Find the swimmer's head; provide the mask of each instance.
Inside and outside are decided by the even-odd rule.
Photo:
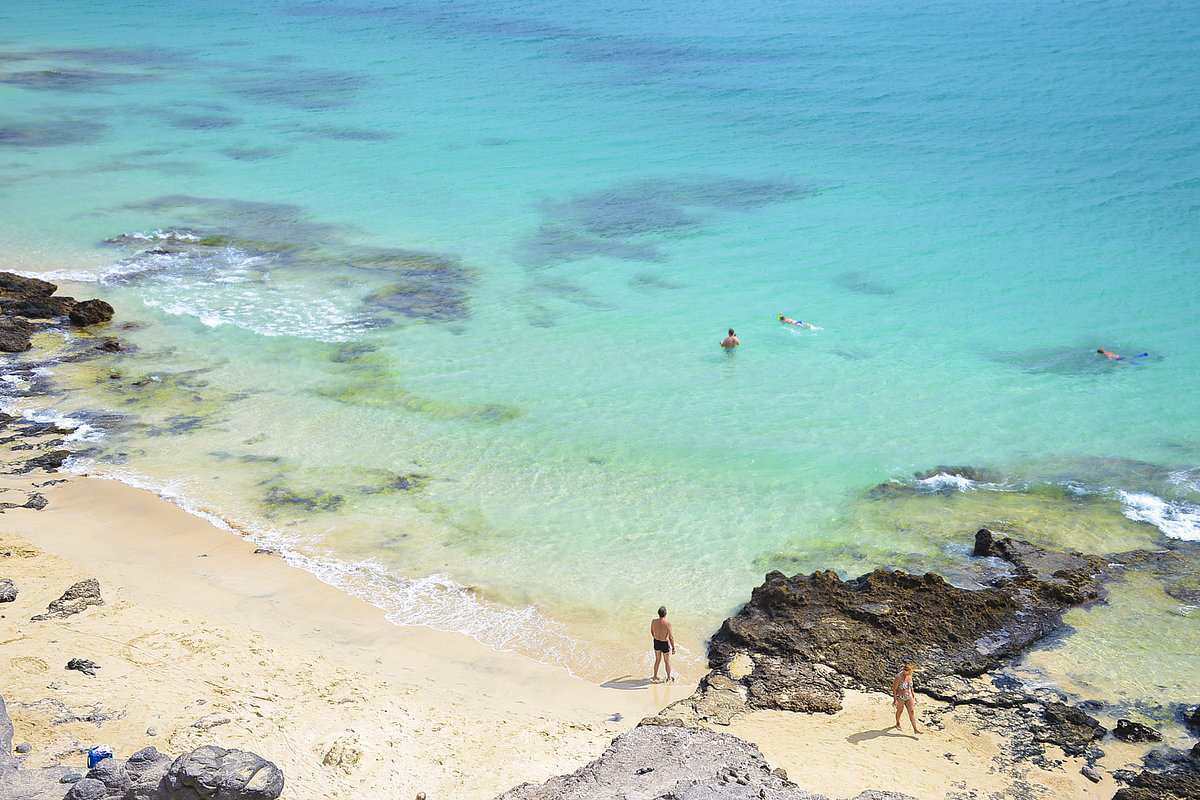
[[[729,330],[728,328],[728,334],[729,336],[733,336],[736,334],[735,333],[734,329],[730,328]]]
[[[1103,348],[1099,348],[1097,351],[1097,353],[1102,354],[1105,352]]]
[[[781,322],[784,318],[784,316],[782,312],[781,312],[778,314],[778,318]]]
[[[667,610],[665,606],[661,606],[658,610],[658,617],[663,618],[667,615]]]

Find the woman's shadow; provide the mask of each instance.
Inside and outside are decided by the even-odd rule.
[[[903,738],[918,739],[917,733],[907,734],[895,726],[890,726],[884,729],[872,730],[864,731],[850,735],[846,740],[852,744],[857,745],[863,742],[882,737],[895,738]]]

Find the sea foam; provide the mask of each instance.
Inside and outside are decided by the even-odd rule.
[[[441,573],[414,579],[400,576],[371,560],[347,562],[328,555],[306,553],[300,548],[318,543],[266,526],[236,522],[190,497],[183,481],[157,480],[128,469],[92,473],[93,463],[86,458],[68,459],[63,468],[74,474],[119,482],[150,492],[221,530],[237,535],[257,546],[277,550],[288,565],[309,572],[321,581],[385,612],[385,618],[395,626],[420,626],[446,632],[463,634],[497,651],[513,651],[545,663],[557,663],[571,671],[571,665],[594,664],[595,656],[585,642],[569,634],[563,625],[532,606],[502,607],[480,600],[472,590]]]
[[[1125,516],[1136,521],[1146,522],[1155,526],[1169,537],[1189,541],[1200,541],[1200,506],[1179,502],[1170,502],[1148,492],[1127,492],[1121,491],[1120,495]]]

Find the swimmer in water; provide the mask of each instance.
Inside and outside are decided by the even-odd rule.
[[[1103,355],[1109,359],[1114,360],[1118,360],[1123,358],[1123,357],[1108,350],[1103,348],[1099,348],[1096,353]]]
[[[728,352],[732,352],[740,343],[740,341],[736,335],[734,329],[730,328],[728,331],[728,337],[719,344]]]
[[[782,312],[780,312],[777,317],[781,323],[794,325],[805,328],[813,328],[812,324],[804,322],[784,316]]]

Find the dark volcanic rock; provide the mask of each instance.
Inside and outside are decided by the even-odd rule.
[[[937,466],[935,468],[914,474],[914,479],[919,481],[926,480],[943,474],[952,476],[961,477],[976,483],[998,483],[1002,478],[996,473],[987,469],[968,466]]]
[[[8,578],[0,578],[0,603],[7,602],[14,602],[18,595],[18,591],[12,580]]]
[[[20,319],[2,318],[0,322],[0,352],[17,353],[31,349],[31,336],[36,329],[34,325]]]
[[[69,313],[69,319],[75,326],[82,327],[109,321],[113,318],[115,312],[112,306],[103,300],[93,299],[76,303]]]
[[[96,676],[96,670],[101,666],[90,660],[79,658],[73,658],[66,664],[66,669],[79,671],[90,676]]]
[[[133,800],[151,800],[165,795],[166,787],[164,780],[173,761],[171,757],[158,751],[155,747],[149,746],[133,754],[124,765],[131,782],[131,788],[127,796]]]
[[[46,296],[52,295],[57,289],[56,285],[40,279],[24,277],[8,272],[0,272],[0,295],[9,296],[16,298]]]
[[[31,296],[12,299],[0,299],[0,308],[4,313],[24,317],[30,319],[57,319],[67,316],[76,303],[75,299],[67,297]]]
[[[26,473],[38,469],[44,470],[50,472],[57,471],[71,454],[68,450],[53,450],[31,459],[25,461],[18,471],[22,473]]]
[[[14,730],[11,719],[8,715],[6,705],[2,696],[0,696],[0,781],[2,783],[6,774],[17,767],[16,761],[12,754],[12,742]]]
[[[1200,732],[1200,706],[1198,706],[1185,713],[1184,720],[1186,725],[1195,732]]]
[[[709,658],[713,673],[701,683],[698,693],[664,711],[663,719],[726,719],[749,708],[832,712],[839,710],[845,688],[864,688],[890,692],[892,679],[902,662],[918,663],[918,688],[953,703],[970,702],[1008,709],[1035,701],[1028,693],[969,680],[1013,657],[1061,626],[1061,613],[1069,606],[1098,600],[1108,561],[1080,553],[1057,553],[1011,538],[997,539],[985,529],[976,535],[976,555],[1007,561],[1013,568],[1008,574],[993,574],[987,587],[973,591],[952,586],[936,574],[915,575],[882,569],[846,582],[831,571],[789,577],[773,571],[737,614],[726,621],[709,642]]]
[[[1130,782],[1130,786],[1120,788],[1113,796],[1113,800],[1200,800],[1200,773],[1193,771],[1182,771],[1162,774],[1143,770]]]
[[[253,753],[207,745],[178,757],[172,764],[164,779],[164,786],[169,787],[169,800],[201,800],[212,797],[233,800],[274,800],[283,792],[284,774],[272,763]]]
[[[1061,703],[1050,703],[1045,706],[1041,723],[1036,726],[1033,737],[1034,741],[1059,745],[1066,755],[1077,756],[1083,755],[1089,746],[1103,737],[1107,731],[1098,721],[1080,710]]]
[[[97,345],[96,345],[94,349],[106,352],[121,352],[126,349],[116,337],[107,337]]]
[[[40,621],[53,618],[64,618],[81,612],[91,605],[103,605],[98,580],[94,578],[89,578],[72,585],[61,597],[49,604],[47,612],[33,617],[30,621]]]
[[[1114,737],[1127,742],[1162,742],[1162,736],[1159,732],[1143,724],[1124,719],[1119,719],[1113,731]]]
[[[541,784],[526,783],[501,794],[496,800],[626,800],[630,798],[674,798],[682,800],[826,800],[822,796],[810,794],[775,774],[754,745],[731,736],[704,729],[659,725],[642,725],[616,738],[601,757],[569,775],[555,777]],[[888,800],[903,800],[906,796],[892,793],[872,792],[859,796]]]
[[[919,661],[924,672],[976,675],[1045,634],[1058,622],[1055,614],[1019,616],[1022,605],[1012,592],[995,589],[972,591],[952,587],[936,574],[916,575],[880,569],[845,583],[832,571],[787,577],[777,571],[767,575],[764,584],[753,591],[751,601],[736,615],[726,621],[710,642],[709,659],[713,668],[726,670],[738,653],[751,653],[756,664],[764,655],[777,664],[772,672],[784,678],[790,663],[822,663],[870,688],[889,691],[897,666],[904,661]]]
[[[64,797],[63,783],[73,783],[63,800],[276,800],[283,791],[284,775],[274,764],[253,753],[210,746],[201,747],[174,760],[151,746],[134,753],[126,762],[113,758],[102,759],[81,779],[77,771],[59,766],[40,769],[23,769],[12,755],[13,726],[0,696],[0,800],[56,800]]]
[[[974,554],[1000,558],[1016,567],[1017,575],[1014,579],[999,579],[998,585],[1024,585],[1035,589],[1038,601],[1065,606],[1076,605],[1097,599],[1100,593],[1100,576],[1104,574],[1108,566],[1108,559],[1076,552],[1065,553],[1047,550],[1027,542],[1006,537],[998,540],[985,528],[976,533]]]

